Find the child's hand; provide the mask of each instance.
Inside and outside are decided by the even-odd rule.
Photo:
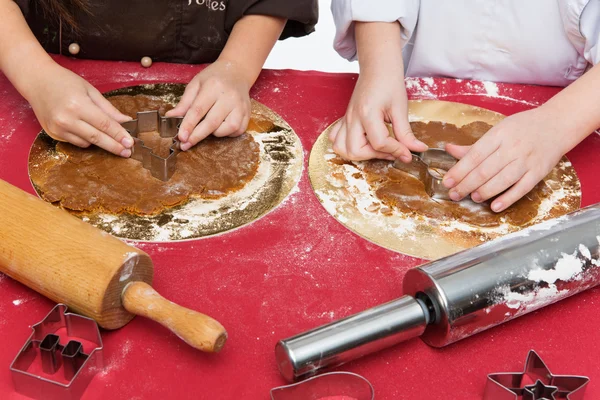
[[[96,89],[81,77],[66,69],[54,64],[45,71],[40,79],[32,78],[30,82],[33,93],[28,98],[35,114],[43,128],[49,135],[58,140],[67,141],[77,146],[85,148],[93,144],[117,155],[129,157],[134,143],[130,135],[119,123],[132,119],[122,114]]]
[[[491,207],[494,212],[501,212],[525,195],[552,170],[566,151],[561,144],[565,132],[560,121],[542,107],[510,116],[491,129],[478,141],[472,146],[447,145],[446,149],[451,155],[461,160],[444,176],[443,184],[450,189],[450,196],[455,202],[470,194],[472,199],[478,203],[489,199],[509,189],[492,202]]]
[[[426,145],[415,138],[412,132],[407,115],[407,95],[401,71],[397,71],[397,66],[387,66],[382,63],[379,67],[377,72],[367,73],[361,73],[344,117],[334,126],[329,135],[329,139],[333,144],[334,151],[343,158],[354,161],[364,160],[376,158],[392,160],[399,159],[405,162],[410,162],[412,158],[410,150],[421,151],[428,149]],[[385,122],[391,122],[395,138],[391,136]]]
[[[181,142],[181,150],[187,150],[211,134],[219,137],[230,136],[238,136],[244,133],[250,120],[251,105],[249,95],[250,85],[245,78],[240,66],[234,63],[217,60],[193,78],[187,87],[178,105],[165,115],[170,116],[185,116],[181,124],[178,136]]]

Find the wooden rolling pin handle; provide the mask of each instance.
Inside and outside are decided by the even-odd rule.
[[[149,285],[143,282],[131,282],[123,289],[122,302],[125,309],[131,313],[149,318],[166,327],[191,346],[202,351],[211,352],[220,352],[227,339],[227,333],[225,329],[219,322],[208,316],[183,307],[171,302],[160,295]]]

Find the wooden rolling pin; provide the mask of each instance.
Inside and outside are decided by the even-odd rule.
[[[147,317],[165,326],[194,348],[209,352],[219,352],[227,339],[227,333],[221,324],[208,316],[179,306],[163,298],[150,286],[153,278],[153,264],[148,254],[123,242],[44,201],[0,180],[0,271],[54,301],[65,304],[72,310],[95,320],[104,329],[116,329],[125,325],[136,315]]]

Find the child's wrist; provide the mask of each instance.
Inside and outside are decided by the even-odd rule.
[[[227,53],[223,52],[218,58],[215,62],[225,67],[223,68],[232,69],[234,74],[235,74],[246,83],[249,89],[253,86],[259,75],[263,67],[253,67],[243,62],[236,57],[229,56]]]
[[[29,101],[31,96],[35,96],[36,88],[41,80],[51,78],[53,73],[54,67],[58,66],[55,61],[44,52],[38,52],[35,48],[30,52],[24,51],[22,55],[28,53],[27,57],[19,57],[13,58],[10,62],[3,65],[3,69],[4,73],[21,95]]]
[[[559,102],[551,100],[535,109],[545,121],[551,121],[553,128],[551,131],[556,135],[552,139],[561,150],[561,154],[565,154],[573,148],[591,132],[580,124],[576,123],[575,120],[582,117],[573,112]]]

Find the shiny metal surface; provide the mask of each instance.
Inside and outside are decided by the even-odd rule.
[[[396,300],[288,339],[280,341],[276,348],[276,357],[282,375],[289,381],[296,380],[315,374],[320,368],[338,365],[419,335],[427,344],[437,347],[444,346],[528,313],[600,284],[600,203],[558,218],[536,225],[521,231],[410,270],[404,277],[404,296]]]
[[[542,359],[534,350],[530,350],[525,365],[524,372],[500,373],[489,374],[486,383],[483,400],[513,400],[517,398],[524,400],[562,399],[573,400],[583,400],[587,386],[590,380],[588,377],[572,375],[553,375]],[[528,382],[535,382],[529,385]]]
[[[370,382],[362,376],[348,372],[332,372],[313,377],[299,383],[273,388],[271,391],[271,400],[301,400],[322,399],[334,397],[337,398],[342,397],[347,399],[360,400],[374,400],[374,389]]]
[[[104,367],[103,350],[103,344],[97,323],[92,319],[68,312],[66,305],[58,304],[53,309],[42,321],[32,326],[33,332],[10,366],[15,391],[31,398],[47,400],[77,400],[82,396],[91,380]],[[66,328],[66,336],[83,340],[90,347],[85,353],[81,342],[73,340],[69,341],[63,346],[57,333]],[[38,357],[42,359],[37,362],[43,365],[43,374],[33,365]],[[63,368],[62,377],[55,375]]]
[[[163,181],[168,181],[174,173],[176,169],[176,157],[180,151],[180,144],[177,138],[178,130],[183,118],[181,117],[166,117],[160,116],[158,111],[145,111],[137,113],[137,119],[125,122],[121,124],[130,134],[134,141],[131,158],[141,162],[144,168],[149,170],[154,177]],[[162,157],[154,153],[152,149],[144,145],[144,142],[138,138],[138,133],[148,132],[157,131],[161,137],[168,138],[172,138],[173,142],[169,149],[169,155],[166,157]]]
[[[412,159],[410,163],[404,163],[398,159],[393,163],[394,168],[401,170],[412,175],[420,180],[424,185],[426,191],[431,198],[438,199],[450,200],[448,190],[442,183],[442,179],[444,174],[457,163],[457,160],[444,150],[436,148],[432,148],[422,152],[412,152]]]
[[[411,338],[420,336],[424,331],[429,317],[428,312],[424,305],[410,296],[405,296],[396,300],[370,309],[358,314],[279,342],[276,347],[276,358],[281,373],[286,380],[292,382],[313,375],[321,368],[337,366],[349,361],[393,345]]]
[[[594,205],[559,218],[536,225],[524,230],[430,263],[409,271],[404,278],[404,293],[414,295],[420,292],[426,293],[435,308],[435,322],[429,325],[422,338],[429,345],[441,347],[538,309],[600,284],[600,205]]]

